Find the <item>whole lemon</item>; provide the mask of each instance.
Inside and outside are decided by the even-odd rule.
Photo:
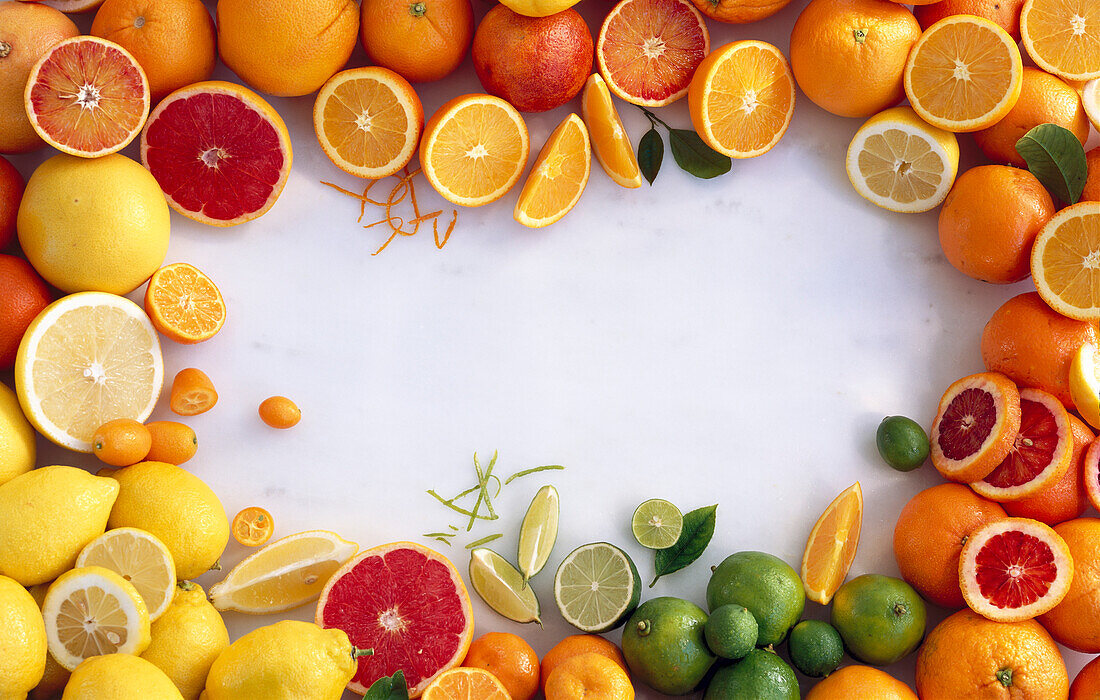
[[[356,653],[345,633],[337,629],[324,629],[312,623],[297,621],[285,621],[257,629],[234,642],[213,664],[207,681],[205,693],[207,700],[252,700],[259,697],[268,700],[295,700],[308,697],[314,700],[338,700],[357,669]]]
[[[129,293],[146,281],[164,260],[169,244],[169,209],[160,187],[149,171],[133,160],[118,154],[89,159],[59,154],[42,163],[29,178],[17,217],[17,230],[20,243],[30,263],[46,281],[65,292],[100,291],[122,295]]]
[[[0,574],[7,575],[26,587],[51,581],[74,566],[78,554],[88,543],[104,533],[112,507],[119,493],[119,485],[110,479],[94,476],[80,469],[66,466],[47,466],[23,474],[0,486]]]
[[[3,651],[0,655],[0,698],[21,698],[38,684],[44,673],[46,658],[46,633],[43,619],[38,606],[31,594],[16,581],[5,576],[0,576],[0,647]]]
[[[207,484],[190,472],[168,463],[146,461],[117,470],[107,476],[119,483],[120,491],[107,523],[110,528],[134,527],[147,531],[162,541],[173,555],[178,580],[192,579],[211,569],[217,562],[228,542],[230,533],[228,519],[220,500]]]
[[[0,485],[16,477],[33,469],[36,454],[35,431],[24,416],[16,394],[4,384],[0,384]]]
[[[168,676],[149,661],[133,655],[116,653],[88,658],[74,670],[61,700],[171,700],[182,700],[182,696]]]
[[[45,667],[42,678],[29,694],[30,700],[51,700],[60,696],[70,677],[70,672],[59,664],[47,648]],[[50,584],[39,584],[28,588],[29,592],[39,608],[41,608]]]
[[[151,626],[152,641],[142,656],[160,669],[173,681],[185,700],[197,700],[203,691],[210,668],[216,659],[230,644],[229,634],[220,614],[207,599],[203,589],[197,584],[187,581],[180,581],[170,607]]]

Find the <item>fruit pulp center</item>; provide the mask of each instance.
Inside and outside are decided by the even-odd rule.
[[[217,168],[221,160],[227,159],[229,155],[224,149],[217,147],[212,147],[202,151],[199,157],[203,164],[210,168]]]
[[[117,600],[99,587],[92,587],[76,591],[61,603],[57,618],[58,631],[68,649],[75,655],[84,657],[115,652],[127,640],[126,615],[118,606]]]
[[[969,66],[958,58],[954,59],[954,69],[952,73],[953,76],[956,80],[969,81],[971,76]]]
[[[1046,595],[1058,575],[1058,567],[1051,548],[1039,538],[1019,531],[1012,530],[994,536],[982,547],[976,558],[976,578],[983,597],[999,608],[1017,608],[1030,604]]]
[[[1074,15],[1070,20],[1070,26],[1074,36],[1084,35],[1086,31],[1086,21],[1084,17],[1080,15]]]
[[[479,143],[465,152],[466,157],[475,160],[489,156],[489,152],[484,144]]]
[[[663,527],[663,521],[661,517],[657,515],[653,515],[649,520],[649,525],[654,528],[658,529]]]
[[[993,399],[987,391],[977,388],[970,388],[963,391],[952,400],[945,413],[938,441],[945,456],[953,460],[962,460],[977,453],[988,437],[997,420],[997,408]]]
[[[84,110],[95,110],[99,105],[101,98],[101,94],[99,88],[89,83],[84,83],[78,90],[76,95],[71,96],[80,107]]]
[[[368,133],[371,131],[373,118],[366,110],[356,116],[355,123],[357,128],[364,132]]]
[[[653,36],[646,39],[642,46],[644,56],[648,59],[655,59],[661,57],[665,52],[666,48],[666,44],[664,40],[655,36]]]
[[[757,91],[753,89],[749,89],[745,93],[742,99],[742,111],[748,114],[750,114],[755,111],[760,104]]]
[[[97,360],[90,363],[83,371],[83,377],[91,381],[97,385],[103,385],[106,381],[106,374],[105,367]]]
[[[404,631],[408,624],[401,616],[396,606],[382,612],[378,618],[378,624],[384,630],[391,633]]]

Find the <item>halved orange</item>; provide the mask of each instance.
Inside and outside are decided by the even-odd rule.
[[[1087,321],[1100,320],[1100,201],[1083,201],[1060,211],[1045,224],[1036,238],[1032,251],[1031,270],[1037,291],[1051,308],[1067,317]]]
[[[802,560],[801,577],[807,598],[826,606],[843,583],[856,554],[860,537],[863,509],[863,498],[860,483],[856,482],[833,500],[818,519],[809,536]]]
[[[1026,0],[1020,13],[1020,26],[1023,43],[1028,54],[1040,68],[1069,80],[1081,81],[1100,78],[1100,4],[1094,0]]]
[[[514,210],[514,217],[517,222],[532,228],[539,228],[557,222],[575,206],[584,190],[590,174],[591,152],[588,132],[582,120],[575,114],[570,114],[550,135],[539,154],[525,183]]]
[[[426,687],[422,696],[422,700],[510,700],[511,696],[501,682],[490,672],[480,668],[460,667],[444,672]]]
[[[319,92],[314,105],[313,118],[315,132],[324,152],[337,167],[357,177],[377,179],[389,176],[401,170],[415,155],[423,125],[423,112],[420,100],[409,82],[394,71],[378,66],[368,66],[339,72],[327,81]]]
[[[226,316],[226,306],[219,289],[209,277],[192,265],[185,263],[176,263],[161,268],[149,279],[144,301],[145,310],[155,328],[161,333],[175,342],[190,344],[198,343],[212,338],[223,327]]]
[[[590,135],[593,151],[602,168],[613,181],[626,188],[639,188],[643,182],[636,156],[605,81],[597,72],[587,79],[581,98],[582,117]]]
[[[940,474],[949,480],[966,483],[982,479],[995,469],[1011,451],[1020,426],[1021,415],[1020,394],[1015,384],[1001,373],[987,372],[964,377],[951,385],[941,399],[930,435],[932,462]]]
[[[529,151],[529,137],[525,122],[517,110],[503,99],[485,94],[469,94],[456,97],[441,106],[426,124],[420,146],[420,161],[426,178],[439,194],[452,203],[471,207],[484,205],[499,199],[517,183],[525,167]]]
[[[764,154],[776,145],[785,133],[793,114],[795,99],[795,84],[788,62],[777,47],[762,41],[746,40],[731,43],[715,50],[700,64],[689,86],[689,106],[692,122],[702,139],[714,150],[734,158],[750,158]]]
[[[98,157],[119,151],[130,143],[141,131],[150,111],[150,93],[148,81],[138,62],[127,50],[112,41],[92,36],[79,36],[61,41],[46,52],[31,70],[24,92],[24,104],[31,126],[47,143],[68,154],[84,157]]]
[[[928,123],[952,132],[972,132],[988,127],[1001,120],[1015,105],[1021,93],[1023,69],[1021,55],[1016,43],[1004,29],[989,20],[970,15],[953,15],[940,20],[927,29],[911,50],[904,71],[904,90],[914,110]]]

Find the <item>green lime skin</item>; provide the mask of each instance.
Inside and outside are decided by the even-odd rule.
[[[803,585],[796,571],[784,561],[772,555],[761,552],[743,551],[729,556],[714,569],[707,588],[707,605],[712,611],[724,605],[735,604],[747,608],[753,615],[759,626],[757,645],[764,647],[776,645],[784,639],[788,632],[800,619],[806,603]]]
[[[733,665],[723,668],[716,672],[709,684],[703,700],[799,700],[800,696],[798,680],[790,666],[772,652],[760,649],[753,649],[745,658]]]
[[[719,657],[727,659],[741,659],[756,647],[758,635],[758,624],[750,611],[745,607],[738,605],[724,605],[714,610],[706,622],[704,630],[706,642],[711,651]]]
[[[929,457],[930,443],[925,430],[916,422],[904,416],[888,416],[881,421],[876,433],[876,445],[879,453],[886,463],[896,470],[906,472],[920,468]]]
[[[688,601],[671,597],[659,597],[647,601],[637,608],[624,628],[621,647],[625,659],[634,677],[654,689],[667,695],[685,695],[695,691],[717,659],[707,647],[704,636],[707,614],[698,606]]]
[[[827,676],[838,668],[842,660],[844,652],[843,641],[838,631],[827,622],[815,620],[803,620],[792,629],[788,643],[788,649],[791,660],[795,668],[808,677],[819,678]]]
[[[926,623],[926,610],[924,602],[913,588],[901,579],[881,575],[865,574],[848,581],[837,592],[833,600],[831,620],[852,656],[868,664],[881,666],[893,664],[916,650],[924,635]]]

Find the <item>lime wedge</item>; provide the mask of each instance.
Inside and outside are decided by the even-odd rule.
[[[656,550],[667,549],[676,543],[681,533],[683,525],[683,516],[679,509],[669,501],[661,499],[650,499],[638,506],[632,517],[632,531],[638,543],[647,548]]]
[[[556,541],[559,517],[559,502],[558,493],[553,486],[547,485],[540,489],[533,499],[522,522],[519,538],[518,555],[519,569],[523,575],[523,582],[525,586],[530,578],[540,572],[547,562]]]
[[[641,587],[640,577],[634,563],[624,551],[608,543],[600,542],[581,546],[568,555],[556,571],[554,591],[556,603],[565,620],[582,631],[590,633],[603,633],[622,625],[639,604]]]
[[[498,613],[507,618],[520,623],[537,622],[541,625],[539,603],[532,588],[525,585],[522,574],[498,553],[486,548],[479,548],[472,551],[470,566],[470,578],[473,588],[488,606]]]

